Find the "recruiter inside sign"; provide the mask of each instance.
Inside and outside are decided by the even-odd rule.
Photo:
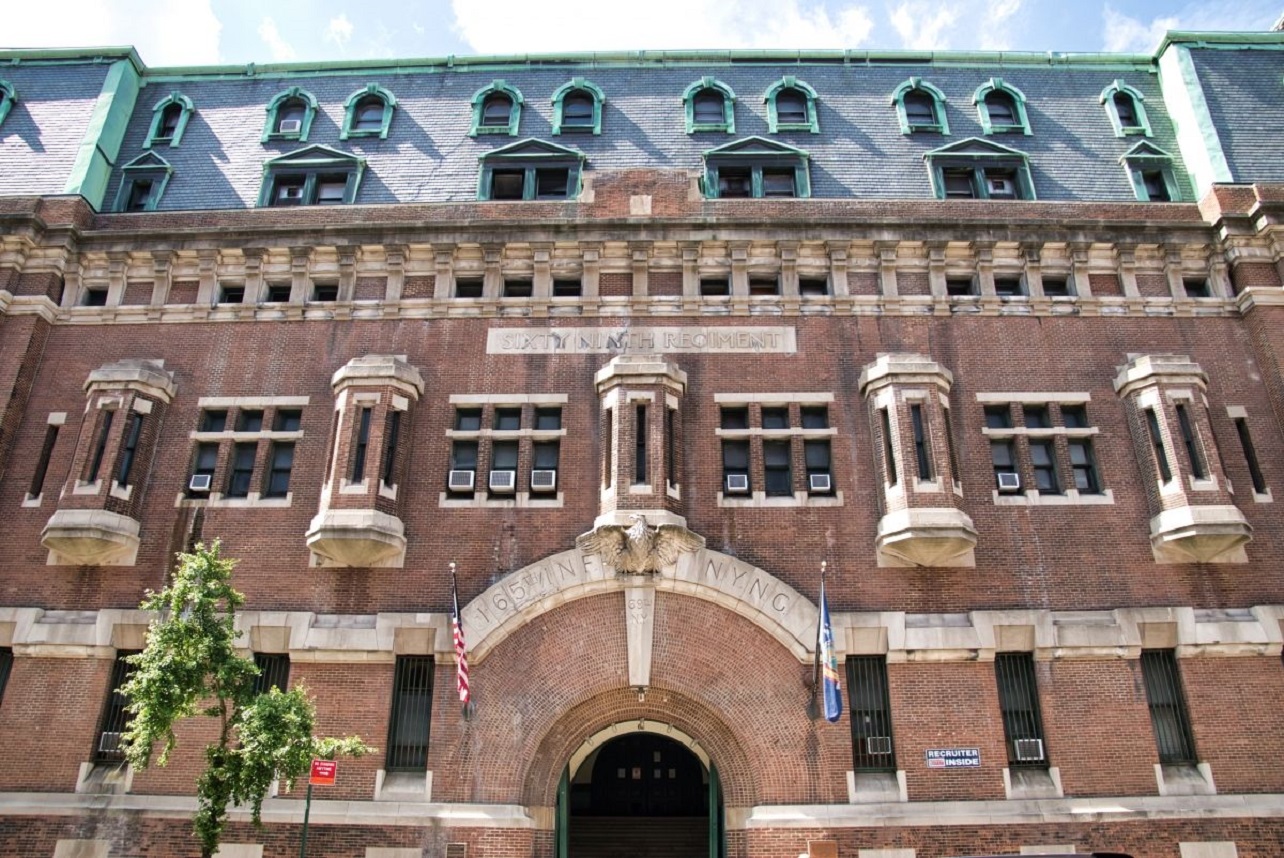
[[[926,754],[926,763],[929,768],[967,768],[980,766],[980,753],[979,748],[951,748],[949,749],[927,749]]]

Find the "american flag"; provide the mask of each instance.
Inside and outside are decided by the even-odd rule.
[[[454,578],[454,564],[451,563],[453,608],[452,619],[453,644],[457,660],[457,689],[460,701],[466,706],[470,703],[470,695],[469,678],[465,639],[460,616],[457,593]]]

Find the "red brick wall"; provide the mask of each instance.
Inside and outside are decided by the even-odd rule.
[[[1186,658],[1179,661],[1189,710],[1198,758],[1211,765],[1214,783],[1220,793],[1284,792],[1284,776],[1276,762],[1284,756],[1284,738],[1277,706],[1266,702],[1284,699],[1284,670],[1278,656],[1234,658]]]

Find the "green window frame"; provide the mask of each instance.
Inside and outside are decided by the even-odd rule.
[[[819,134],[819,127],[817,105],[818,96],[815,90],[805,82],[793,76],[784,76],[766,90],[763,99],[767,106],[769,130],[773,134],[785,131],[803,131],[815,134]],[[797,91],[803,96],[805,119],[800,122],[780,122],[777,100],[781,93],[789,90]]]
[[[490,84],[478,90],[472,97],[472,124],[468,136],[475,137],[480,135],[495,134],[517,137],[524,100],[521,91],[501,79],[496,79]],[[502,125],[484,125],[486,102],[493,96],[502,96],[507,98],[510,103],[508,122]]]
[[[710,76],[706,76],[690,84],[683,93],[683,98],[686,127],[686,133],[709,132],[735,133],[735,107],[736,96],[733,90],[726,84]],[[696,110],[697,97],[708,91],[721,95],[723,107],[723,120],[715,123],[697,121]]]
[[[581,188],[581,178],[585,163],[585,155],[577,150],[529,138],[479,156],[480,166],[477,199],[481,201],[546,201],[559,200],[572,201],[578,198]],[[542,180],[549,178],[555,183],[560,181],[562,171],[566,171],[565,196],[553,196],[541,195]],[[497,193],[496,181],[506,181],[506,191],[520,190],[520,196]]]
[[[965,198],[985,200],[1017,200],[1032,201],[1037,199],[1026,153],[979,138],[971,138],[925,153],[923,157],[927,166],[934,196],[941,200],[963,196],[952,192],[952,187],[966,176],[971,191]],[[998,193],[995,184],[998,179],[1008,179],[1013,182],[1012,195]]]
[[[194,111],[194,105],[190,99],[178,91],[174,91],[154,104],[153,115],[148,134],[143,144],[144,148],[151,148],[155,145],[163,143],[174,149],[178,147],[191,115]],[[180,110],[172,131],[167,132],[166,114],[172,112],[171,108],[176,106]]]
[[[265,108],[267,115],[261,139],[262,144],[274,140],[292,140],[306,143],[311,125],[317,110],[317,100],[312,94],[296,86],[283,91],[273,98]],[[295,100],[302,101],[304,108],[299,130],[283,132],[279,130],[279,121],[278,114],[283,107]]]
[[[304,206],[334,204],[352,204],[355,200],[365,168],[365,159],[324,146],[316,145],[266,160],[264,164],[262,182],[257,204],[260,208],[294,205]],[[340,179],[344,182],[341,196],[327,196],[327,187],[334,188]],[[285,202],[281,192],[284,187],[297,188],[297,192],[290,195],[290,202]]]
[[[17,91],[15,85],[4,79],[0,79],[0,124],[2,124],[14,105],[17,101]]]
[[[1137,200],[1143,202],[1182,202],[1183,195],[1174,170],[1174,160],[1171,155],[1153,144],[1143,141],[1133,147],[1118,160],[1124,168]]]
[[[1116,137],[1137,136],[1151,137],[1152,131],[1144,104],[1144,95],[1134,88],[1117,79],[1104,89],[1099,98],[1100,103],[1105,106],[1107,115],[1112,125]],[[1133,123],[1125,125],[1119,111],[1118,98],[1130,98],[1133,114]]]
[[[708,150],[703,153],[705,163],[704,194],[709,199],[746,198],[810,198],[809,153],[802,149],[778,142],[755,136]],[[772,180],[792,176],[793,194],[773,193]],[[730,179],[734,172],[736,183],[747,192],[730,195],[724,189],[724,179]]]
[[[946,136],[950,134],[945,108],[946,98],[943,92],[931,84],[918,77],[911,77],[899,86],[891,95],[891,103],[896,110],[901,133],[907,135],[918,133],[936,133]],[[934,121],[929,123],[912,122],[904,100],[916,92],[931,98]]]
[[[357,137],[375,137],[386,140],[397,103],[395,96],[388,90],[375,83],[370,83],[365,87],[352,93],[345,102],[345,119],[340,135],[341,140]],[[383,106],[381,123],[378,129],[357,127],[359,118],[358,110],[362,103],[374,99],[381,101]]]
[[[171,165],[161,157],[153,152],[145,152],[122,167],[122,179],[112,209],[116,212],[148,212],[155,211],[162,197],[173,171]]]
[[[594,135],[601,135],[602,112],[606,99],[603,90],[586,79],[577,76],[559,88],[552,96],[553,111],[552,134],[556,136],[565,133],[583,133],[590,132]],[[570,124],[564,122],[565,103],[568,97],[576,93],[585,93],[592,102],[591,113],[591,122]]]
[[[978,87],[973,96],[972,101],[977,108],[979,120],[985,135],[996,134],[1019,133],[1028,136],[1032,135],[1026,104],[1026,98],[1020,90],[998,77],[994,77]],[[989,100],[996,93],[1004,93],[1013,101],[1014,123],[993,124],[989,109]]]

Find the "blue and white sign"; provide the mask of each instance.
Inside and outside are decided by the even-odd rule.
[[[961,768],[980,767],[980,753],[979,748],[951,748],[949,749],[927,749],[926,754],[926,760],[928,768]]]

